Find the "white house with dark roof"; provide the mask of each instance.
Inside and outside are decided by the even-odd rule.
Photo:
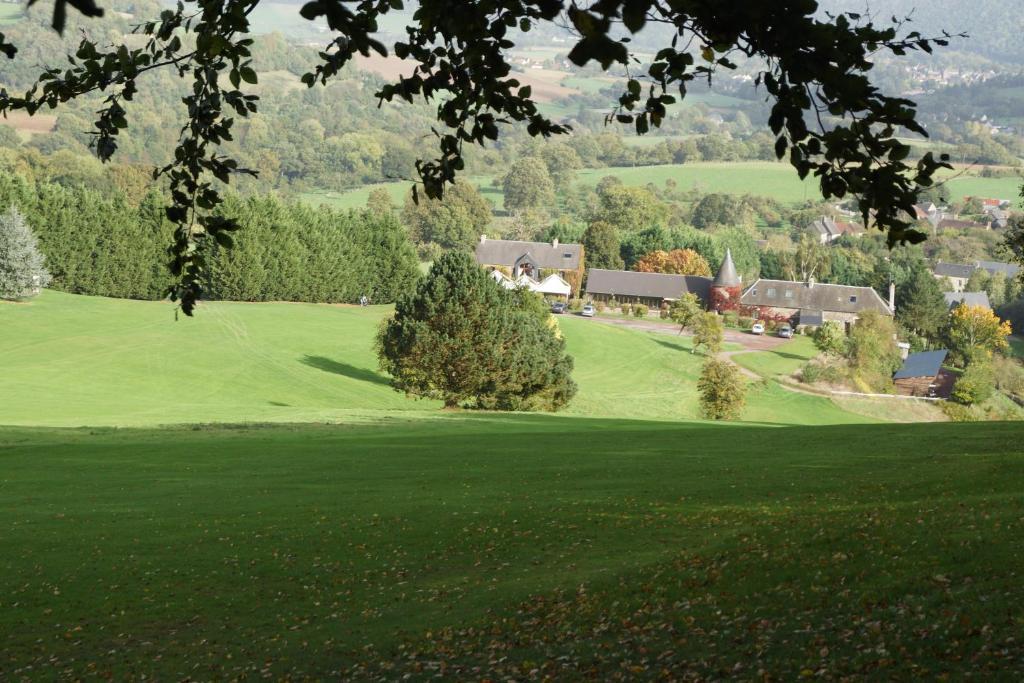
[[[962,292],[966,286],[968,280],[976,268],[975,266],[967,264],[959,264],[938,262],[933,266],[932,271],[933,275],[938,279],[947,279],[953,292]]]
[[[932,269],[933,275],[938,279],[948,279],[954,292],[962,292],[971,276],[978,269],[987,271],[990,276],[1002,272],[1009,280],[1015,277],[1021,272],[1021,266],[1017,264],[992,261],[977,261],[967,264],[960,264],[937,262]]]
[[[484,267],[500,271],[514,281],[518,281],[522,276],[526,276],[538,284],[548,280],[553,273],[569,285],[573,292],[577,291],[582,278],[584,251],[581,244],[563,244],[556,239],[549,243],[511,240],[490,239],[482,234],[475,250],[476,263]]]
[[[810,228],[812,232],[822,244],[827,244],[840,238],[845,235],[857,237],[861,236],[864,232],[863,228],[858,224],[834,219],[830,217],[822,217],[811,224]]]

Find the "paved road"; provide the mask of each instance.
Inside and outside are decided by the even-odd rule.
[[[597,316],[591,319],[595,322],[621,326],[648,332],[659,333],[671,335],[678,335],[679,331],[678,325],[663,322],[659,319],[632,319]],[[726,328],[724,337],[726,342],[737,343],[744,347],[742,351],[757,351],[770,350],[789,340],[772,335],[754,335],[749,333]]]

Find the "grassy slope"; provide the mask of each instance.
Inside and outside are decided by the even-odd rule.
[[[791,340],[771,350],[738,354],[732,357],[734,362],[764,377],[785,376],[792,375],[805,363],[819,354],[810,337],[797,335]]]
[[[378,420],[387,411],[400,411],[412,418],[436,416],[437,403],[410,400],[394,392],[377,370],[371,339],[387,308],[280,304],[215,303],[203,306],[194,319],[174,320],[171,304],[103,299],[48,292],[29,304],[0,304],[0,359],[6,371],[0,377],[0,423],[55,426],[108,425],[135,426],[203,422],[286,422]],[[613,327],[571,316],[558,318],[576,361],[575,377],[582,390],[568,410],[569,414],[677,420],[697,417],[694,385],[701,358],[690,353],[689,340]],[[750,397],[749,420],[783,423],[839,423],[860,420],[821,398],[777,395],[778,389],[757,388]]]
[[[960,677],[970,671],[1019,680],[1022,667],[1020,567],[1024,561],[1024,468],[1017,424],[785,428],[450,414],[435,420],[372,426],[183,430],[91,430],[0,429],[0,678],[253,678],[334,678],[342,671],[361,679],[360,661],[388,680],[445,663],[448,678],[479,679],[468,667],[482,666],[496,678],[524,679],[534,666],[557,679],[618,671],[653,679],[662,668],[706,680],[765,671],[775,680],[793,680],[806,670],[829,678]],[[382,660],[396,660],[397,670],[380,670]]]

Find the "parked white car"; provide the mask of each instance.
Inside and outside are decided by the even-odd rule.
[[[757,335],[763,335],[765,331],[765,327],[763,323],[758,321],[753,324],[751,329],[751,333]]]
[[[596,314],[596,310],[594,306],[590,304],[585,304],[581,311],[581,315],[585,317],[592,317]]]

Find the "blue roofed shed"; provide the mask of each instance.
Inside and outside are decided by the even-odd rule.
[[[951,373],[943,369],[942,365],[948,354],[948,350],[937,350],[911,354],[906,358],[901,368],[894,374],[893,378],[898,394],[909,396],[931,396],[948,397],[954,378]]]

